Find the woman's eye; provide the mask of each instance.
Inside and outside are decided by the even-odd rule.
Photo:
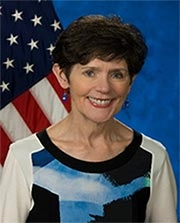
[[[118,73],[112,73],[111,76],[113,79],[124,79],[126,75],[120,72],[116,72]]]
[[[84,75],[88,77],[93,77],[94,75],[94,71],[90,70],[86,70],[88,71],[83,72]]]

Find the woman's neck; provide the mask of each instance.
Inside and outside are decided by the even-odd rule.
[[[103,123],[96,123],[90,120],[83,118],[79,119],[75,117],[70,113],[65,119],[56,124],[57,125],[52,126],[52,129],[54,129],[57,135],[58,131],[61,135],[61,131],[63,133],[68,132],[68,136],[71,136],[71,138],[79,139],[78,138],[90,139],[94,140],[96,138],[100,136],[108,137],[117,126],[117,121],[114,119],[113,118]]]
[[[83,122],[82,120],[78,120],[74,118],[70,113],[65,119],[53,126],[47,129],[48,134],[55,145],[65,152],[77,158],[90,161],[100,161],[108,159],[113,157],[124,150],[127,145],[132,141],[132,130],[131,130],[118,121],[112,118],[112,119],[105,123],[94,123],[90,121]]]

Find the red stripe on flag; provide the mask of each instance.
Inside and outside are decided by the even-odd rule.
[[[32,95],[29,91],[25,91],[25,92],[15,99],[14,99],[12,103],[16,108],[20,114],[24,121],[27,125],[31,131],[32,133],[37,132],[49,126],[50,124],[49,120],[47,118],[41,109]],[[18,123],[17,124],[18,126]]]
[[[12,142],[11,141],[3,129],[0,127],[0,162],[3,166],[7,153],[8,153],[9,146]]]
[[[68,96],[66,101],[62,101],[62,97],[64,92],[64,90],[60,85],[58,81],[53,72],[51,72],[47,77],[48,80],[54,89],[56,93],[62,102],[68,112],[70,112],[71,108],[70,97]]]

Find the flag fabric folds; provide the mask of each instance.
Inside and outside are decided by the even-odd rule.
[[[1,99],[0,122],[1,126],[0,145],[0,163],[3,165],[10,143],[43,129],[65,117],[70,110],[70,103],[69,99],[64,102],[61,100],[63,91],[51,70],[52,66],[52,60],[51,55],[57,37],[62,31],[62,26],[56,14],[51,1],[37,0],[39,1],[2,1],[0,7],[1,31],[2,31],[1,40],[1,76],[0,85]]]

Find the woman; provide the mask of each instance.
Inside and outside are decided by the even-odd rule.
[[[82,17],[72,23],[58,38],[53,54],[54,63],[53,70],[60,84],[64,89],[64,99],[69,93],[71,97],[71,111],[66,118],[44,130],[25,139],[18,141],[11,145],[4,169],[1,186],[1,197],[0,216],[1,222],[111,222],[176,222],[176,189],[174,177],[167,153],[160,143],[139,133],[113,118],[116,113],[121,109],[136,76],[143,66],[147,52],[147,47],[139,30],[132,25],[123,23],[117,16],[107,17],[96,15]]]

